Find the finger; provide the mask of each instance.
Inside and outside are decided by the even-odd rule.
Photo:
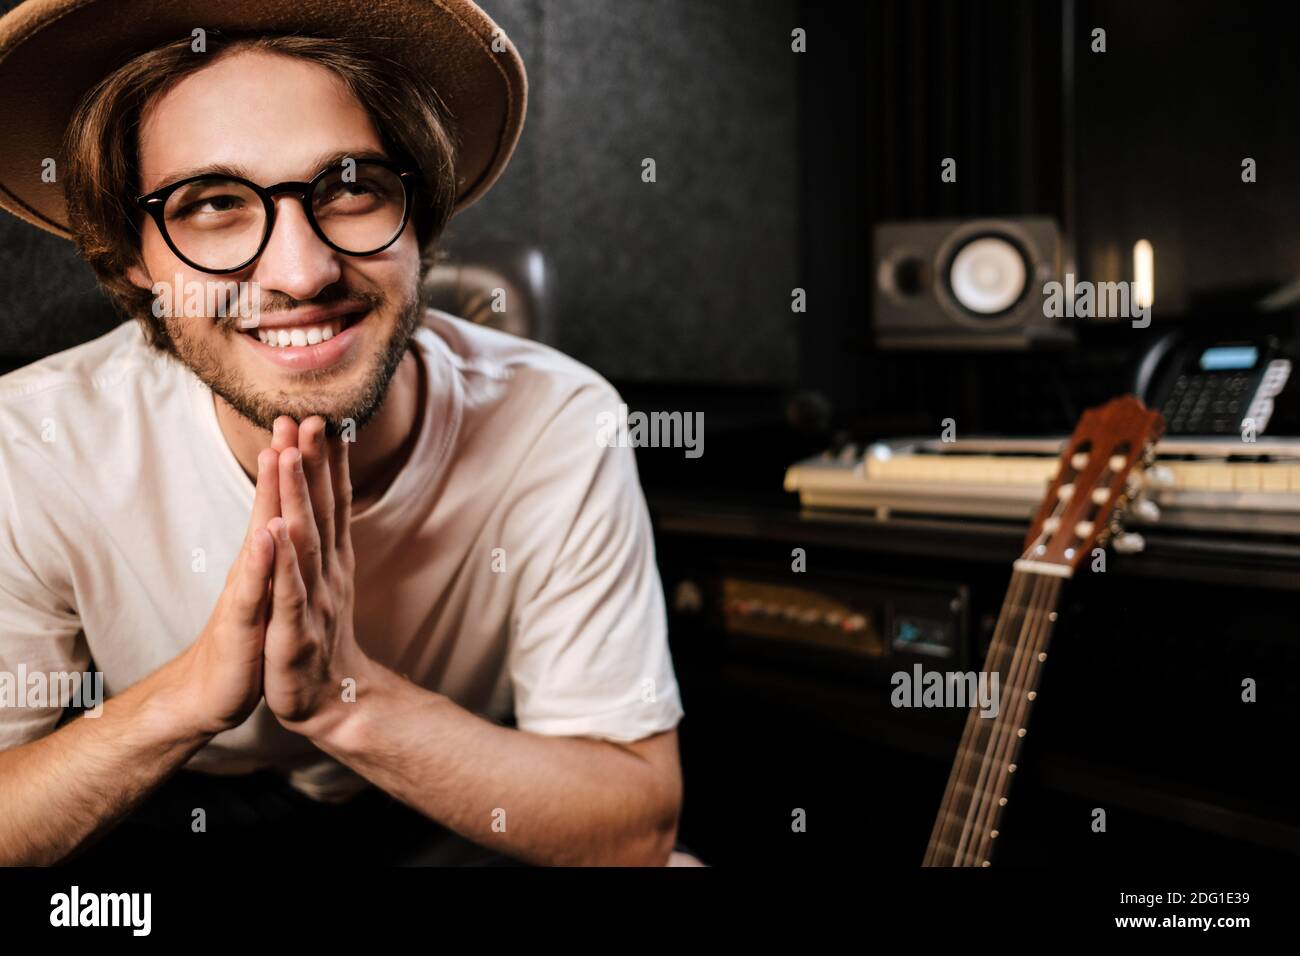
[[[322,544],[315,520],[307,486],[302,454],[296,446],[279,453],[279,473],[281,512],[293,544],[297,551],[297,562],[309,593],[314,593],[322,574],[321,558]]]
[[[231,595],[230,613],[236,624],[246,627],[254,627],[264,623],[268,590],[275,561],[276,548],[270,535],[265,528],[256,528],[251,535],[246,557],[235,580]]]
[[[265,448],[259,454],[257,460],[257,477],[254,504],[249,529],[250,536],[258,530],[264,528],[272,517],[280,513],[280,499],[277,452],[271,448]]]
[[[279,513],[279,497],[278,456],[271,450],[265,449],[258,455],[255,497],[249,524],[238,555],[229,570],[225,586],[230,587],[241,573],[247,561],[249,551],[256,532],[265,526],[272,516]]]
[[[271,587],[272,601],[271,614],[273,619],[285,622],[296,630],[304,623],[307,604],[307,590],[301,574],[296,550],[291,541],[288,524],[283,517],[273,517],[266,530],[274,539],[274,574]]]
[[[302,423],[298,430],[299,449],[303,456],[307,486],[322,548],[321,557],[322,574],[328,574],[335,545],[335,508],[325,436],[325,420],[319,416],[311,416]]]
[[[350,525],[351,521],[352,489],[350,478],[350,443],[341,436],[336,436],[328,442],[328,455],[334,504],[336,548],[341,552],[351,553]]]
[[[273,422],[272,439],[271,447],[279,452],[298,445],[298,424],[289,416],[281,415]]]

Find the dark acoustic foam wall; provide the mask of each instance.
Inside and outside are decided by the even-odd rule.
[[[1060,218],[1062,211],[1062,10],[1060,4],[1035,0],[990,0],[974,4],[960,0],[874,0],[867,4],[864,50],[869,100],[866,122],[871,147],[869,184],[873,215],[878,220],[970,217],[996,215],[1048,215]],[[956,160],[956,182],[941,181],[941,161],[947,157]]]
[[[108,303],[99,292],[91,270],[76,256],[71,243],[40,231],[6,214],[0,216],[0,359],[16,365],[76,345],[111,329],[118,322]]]
[[[790,311],[791,288],[801,285],[799,233],[800,181],[798,106],[799,55],[791,51],[791,32],[798,24],[795,4],[781,0],[669,0],[611,3],[598,0],[488,0],[482,4],[516,41],[528,65],[531,82],[529,120],[505,184],[454,224],[453,235],[526,238],[544,250],[553,270],[555,298],[552,323],[556,345],[609,376],[625,380],[761,382],[789,381],[797,374],[797,317]],[[657,183],[641,182],[642,159],[656,160]]]

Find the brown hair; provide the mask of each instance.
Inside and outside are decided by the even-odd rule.
[[[420,280],[436,259],[435,245],[453,211],[456,197],[455,145],[442,118],[443,110],[437,93],[426,79],[352,41],[299,35],[211,33],[208,37],[209,53],[196,55],[189,36],[135,57],[104,79],[82,99],[69,125],[63,147],[66,160],[65,194],[74,241],[80,255],[88,262],[111,301],[124,316],[138,319],[150,344],[164,351],[173,351],[163,320],[152,315],[152,291],[135,286],[125,274],[130,266],[140,264],[140,231],[144,215],[133,200],[139,194],[138,155],[139,122],[145,106],[184,77],[239,49],[258,49],[306,59],[334,71],[368,111],[391,158],[419,169],[420,176],[413,220],[422,255]]]

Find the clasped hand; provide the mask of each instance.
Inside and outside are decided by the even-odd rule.
[[[350,531],[352,493],[347,441],[326,437],[324,419],[314,415],[299,425],[284,415],[275,422],[271,446],[259,453],[255,501],[244,550],[227,587],[245,588],[244,656],[251,664],[254,632],[264,629],[261,658],[261,692],[271,710],[286,728],[315,737],[343,716],[342,710],[352,699],[345,693],[347,677],[357,678],[368,661],[356,642],[353,623],[355,562]],[[229,600],[238,607],[238,593]]]

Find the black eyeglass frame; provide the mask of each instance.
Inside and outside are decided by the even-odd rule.
[[[222,275],[243,271],[259,258],[268,243],[274,229],[276,212],[275,197],[285,193],[294,194],[302,206],[307,220],[318,238],[332,250],[351,257],[363,257],[375,255],[391,246],[403,233],[409,221],[414,202],[418,172],[386,159],[362,159],[356,161],[356,166],[379,166],[397,174],[404,190],[404,208],[401,222],[390,239],[381,246],[365,252],[356,252],[341,248],[326,236],[311,208],[310,198],[319,182],[337,168],[333,164],[320,171],[309,181],[287,181],[264,187],[243,178],[215,173],[205,173],[169,184],[136,199],[136,204],[152,218],[169,249],[190,267],[209,274]],[[192,261],[177,247],[165,225],[164,214],[167,199],[179,188],[204,180],[223,180],[246,186],[262,200],[266,215],[263,236],[255,253],[240,265],[225,269],[211,269]]]

